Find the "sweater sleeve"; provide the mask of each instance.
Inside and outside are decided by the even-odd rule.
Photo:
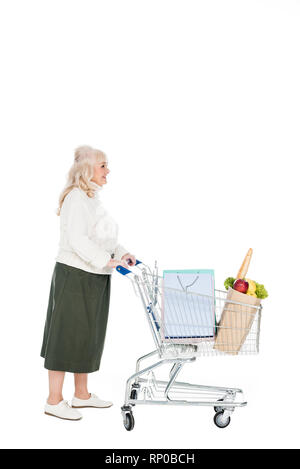
[[[115,249],[114,251],[115,255],[115,259],[120,260],[124,254],[126,254],[130,252],[126,249],[120,244],[118,244]]]
[[[106,266],[112,256],[106,251],[100,247],[88,237],[88,215],[87,210],[81,198],[80,194],[75,193],[69,201],[66,217],[67,230],[67,234],[70,246],[74,249],[78,256],[95,267],[101,269]]]

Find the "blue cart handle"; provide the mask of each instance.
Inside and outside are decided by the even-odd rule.
[[[119,264],[116,268],[116,269],[119,273],[123,275],[128,275],[126,274],[133,273],[131,271],[120,265]],[[138,260],[136,260],[136,264],[135,265],[141,264],[142,262]]]

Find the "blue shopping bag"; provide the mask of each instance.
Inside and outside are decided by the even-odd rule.
[[[204,339],[209,340],[214,339],[216,322],[215,314],[214,271],[209,269],[199,269],[197,270],[164,270],[163,275],[162,306],[162,340],[167,341],[185,343],[192,343]]]

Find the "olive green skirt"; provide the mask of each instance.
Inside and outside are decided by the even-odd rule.
[[[41,355],[45,360],[44,367],[49,370],[64,371],[76,373],[89,373],[99,370],[105,339],[109,308],[111,280],[111,274],[94,274],[56,261],[52,278]]]

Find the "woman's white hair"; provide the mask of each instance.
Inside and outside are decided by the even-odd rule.
[[[87,195],[91,198],[95,196],[96,187],[91,180],[94,172],[93,168],[95,163],[107,162],[107,157],[103,151],[84,145],[75,149],[74,158],[74,162],[68,173],[67,181],[65,186],[59,197],[59,205],[56,212],[59,217],[62,205],[66,196],[73,188],[78,187],[85,191]]]

